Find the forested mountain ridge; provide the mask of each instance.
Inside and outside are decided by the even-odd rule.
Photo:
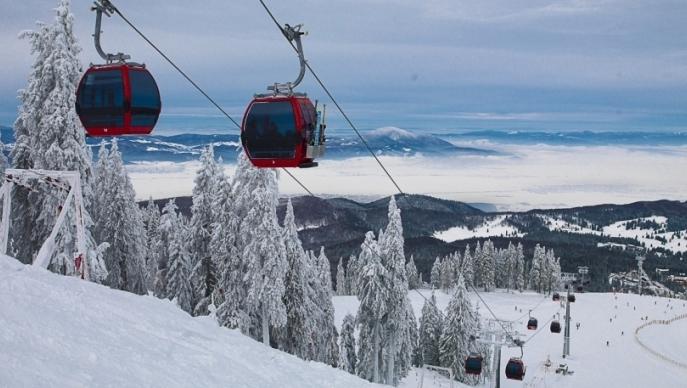
[[[509,241],[522,243],[527,256],[531,257],[535,245],[539,243],[554,249],[561,262],[564,271],[574,271],[578,265],[588,265],[592,270],[592,281],[595,289],[605,289],[609,272],[627,271],[634,266],[636,252],[622,247],[641,246],[641,241],[634,238],[616,236],[608,230],[609,225],[651,230],[655,239],[646,240],[661,244],[661,232],[686,238],[684,231],[687,227],[687,202],[665,200],[645,201],[622,205],[610,204],[560,209],[540,209],[523,212],[485,212],[464,203],[421,195],[396,196],[402,215],[406,254],[414,256],[418,269],[427,279],[435,257],[463,250],[468,243],[474,247],[476,242],[491,239],[497,247],[504,248]],[[300,238],[305,249],[317,249],[324,245],[333,271],[340,256],[346,261],[351,254],[358,254],[365,234],[369,230],[378,231],[386,222],[389,197],[366,203],[343,198],[321,198],[305,196],[292,198]],[[681,242],[680,250],[672,251],[659,246],[644,245],[650,249],[645,267],[649,273],[655,268],[668,268],[674,273],[687,272],[687,264],[681,260],[686,254]],[[462,232],[457,239],[441,239],[438,233],[458,227]],[[177,203],[182,213],[187,213],[191,202],[189,197],[178,197]],[[502,219],[502,226],[511,233],[500,233],[498,229],[489,230],[489,223]],[[282,199],[278,208],[279,219],[283,220],[286,200]],[[655,223],[651,217],[661,220],[665,218],[665,224]],[[161,206],[167,200],[158,200]]]

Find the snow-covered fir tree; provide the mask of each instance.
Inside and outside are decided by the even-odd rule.
[[[339,358],[338,367],[354,375],[355,373],[357,362],[356,349],[356,345],[354,333],[355,327],[355,319],[351,314],[347,314],[344,318],[339,339]]]
[[[386,268],[389,284],[386,321],[384,325],[384,335],[383,342],[385,349],[384,367],[386,372],[385,383],[395,386],[407,373],[411,365],[412,347],[407,316],[410,303],[408,297],[408,283],[405,271],[405,263],[403,230],[400,210],[397,206],[394,197],[391,197],[389,202],[388,217],[388,225],[379,241],[380,250],[382,257],[382,264]]]
[[[485,291],[492,291],[495,287],[496,263],[496,251],[492,241],[487,239],[482,246],[481,265],[481,275],[482,285]]]
[[[367,232],[360,256],[367,259],[361,271],[358,298],[360,302],[357,315],[357,321],[359,328],[359,342],[357,375],[372,382],[382,382],[381,371],[384,354],[382,347],[383,329],[382,318],[386,316],[388,311],[389,289],[389,280],[387,271],[382,264],[379,246],[372,232]]]
[[[406,272],[408,279],[408,285],[409,289],[416,289],[421,288],[420,279],[415,262],[413,255],[412,254],[406,265]]]
[[[19,91],[20,107],[14,126],[16,140],[11,155],[13,168],[77,171],[81,174],[82,193],[87,214],[83,214],[87,228],[87,246],[86,259],[90,266],[91,280],[98,281],[105,279],[106,272],[99,255],[103,247],[97,247],[90,233],[91,221],[90,214],[92,202],[92,183],[91,154],[85,143],[84,131],[75,112],[75,94],[82,67],[78,57],[80,48],[73,30],[74,18],[70,11],[70,1],[60,0],[56,9],[56,18],[52,24],[38,23],[38,30],[21,32],[20,38],[28,39],[34,59],[26,87]],[[49,185],[38,185],[32,192],[17,186],[13,201],[12,238],[15,242],[13,255],[25,263],[30,263],[41,245],[50,233],[67,193],[54,191]],[[74,262],[75,244],[73,227],[65,226],[59,236],[50,268],[60,273],[71,274],[75,273]],[[74,213],[70,211],[68,217],[73,219]]]
[[[251,192],[253,205],[241,221],[241,226],[243,241],[242,257],[246,264],[246,273],[244,278],[247,282],[247,293],[245,306],[248,313],[255,317],[259,317],[261,331],[251,330],[255,335],[259,335],[265,345],[270,345],[270,327],[279,328],[286,324],[286,308],[283,302],[285,287],[284,280],[287,269],[287,262],[285,248],[280,228],[277,221],[276,208],[278,200],[277,195],[277,175],[276,171],[265,169],[264,178],[255,190]]]
[[[157,264],[158,264],[161,247],[160,234],[159,228],[161,215],[159,207],[155,204],[151,197],[148,202],[144,214],[146,249],[145,264],[147,273],[146,286],[148,290],[153,291],[154,289],[154,282],[157,271]]]
[[[308,278],[314,272],[309,258],[303,248],[299,239],[291,200],[288,199],[284,221],[283,236],[288,267],[285,279],[284,303],[287,317],[286,327],[281,330],[283,337],[279,342],[282,349],[303,359],[309,360],[316,359],[315,348],[319,345],[316,341],[317,317],[319,306],[315,306],[314,294],[308,283]]]
[[[433,290],[434,289],[440,289],[441,287],[441,280],[442,268],[441,261],[439,257],[437,257],[431,269],[430,278],[430,282]]]
[[[473,282],[473,286],[477,288],[484,286],[484,282],[483,277],[485,260],[483,256],[483,250],[480,242],[478,241],[476,244],[472,258],[474,275]]]
[[[166,289],[166,294],[168,298],[176,302],[179,307],[190,314],[192,313],[192,298],[193,298],[191,285],[189,280],[190,272],[189,264],[191,255],[188,251],[187,247],[188,229],[181,223],[181,227],[173,233],[168,250],[169,250],[168,267]]]
[[[213,146],[209,145],[201,154],[200,161],[201,165],[196,174],[192,196],[191,219],[190,225],[191,231],[190,245],[189,249],[192,254],[191,265],[192,270],[190,279],[193,290],[194,300],[193,298],[194,315],[202,315],[207,314],[211,296],[217,283],[217,269],[211,255],[210,248],[212,237],[212,228],[217,221],[214,197],[219,193],[219,185],[224,182],[222,171],[215,158]]]
[[[468,243],[465,248],[465,250],[462,259],[462,265],[461,263],[463,278],[467,288],[469,288],[474,285],[474,262],[473,257],[470,252],[470,247]]]
[[[358,295],[358,281],[360,269],[358,263],[358,255],[350,254],[346,268],[347,273],[346,280],[346,288],[348,291],[349,295]]]
[[[451,255],[449,255],[442,260],[441,265],[441,272],[440,277],[441,289],[447,292],[453,287],[455,280],[455,269],[454,262]]]
[[[346,275],[343,263],[343,258],[340,258],[337,266],[336,283],[336,291],[337,295],[348,295],[348,291],[346,287],[347,284]]]
[[[182,222],[179,218],[175,201],[171,198],[162,210],[159,226],[159,234],[160,248],[158,252],[158,260],[154,283],[154,295],[160,298],[168,298],[167,281],[168,271],[171,252],[171,247],[178,234],[182,228]]]
[[[451,300],[448,305],[439,347],[440,359],[441,365],[452,369],[455,378],[460,381],[466,383],[472,383],[472,378],[465,373],[464,361],[470,353],[470,349],[475,346],[472,339],[476,337],[479,323],[479,317],[472,306],[462,277],[459,277]]]
[[[439,343],[443,330],[443,322],[441,314],[436,305],[436,299],[433,293],[429,300],[425,300],[422,310],[422,315],[420,320],[419,337],[419,365],[425,364],[429,365],[440,366],[439,351]]]
[[[542,292],[542,278],[544,262],[546,258],[545,248],[537,244],[535,247],[533,256],[530,268],[528,280],[529,288],[534,290],[538,292]]]
[[[329,261],[325,253],[324,247],[322,247],[318,256],[312,255],[316,263],[317,276],[316,277],[319,281],[319,285],[315,284],[314,287],[316,294],[315,304],[322,309],[319,320],[320,324],[316,331],[319,335],[318,346],[321,350],[318,360],[336,367],[338,360],[338,333],[334,321],[334,308],[332,299],[333,293],[331,278],[331,271]]]
[[[110,245],[104,252],[103,256],[108,272],[106,283],[111,287],[145,295],[147,291],[147,270],[145,264],[146,249],[145,244],[145,229],[142,213],[135,199],[135,192],[123,164],[122,156],[118,148],[117,140],[114,139],[109,152],[103,142],[99,154],[99,158],[95,171],[95,184],[97,191],[94,197],[93,209],[98,221],[94,230],[94,237],[100,241],[106,242]]]
[[[521,243],[518,243],[516,250],[515,262],[513,272],[514,270],[514,277],[515,281],[514,288],[518,289],[518,291],[522,292],[526,285],[525,278],[525,265],[523,247]]]

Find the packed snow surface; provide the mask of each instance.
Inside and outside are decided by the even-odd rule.
[[[0,387],[16,388],[61,387],[266,387],[339,387],[343,388],[376,386],[347,373],[320,363],[308,362],[267,347],[235,331],[219,327],[212,318],[192,318],[173,304],[150,296],[140,296],[108,288],[71,277],[60,276],[35,267],[22,265],[12,258],[0,255]]]
[[[524,382],[507,380],[503,374],[501,380],[502,387],[590,387],[664,388],[684,387],[687,380],[687,371],[652,355],[635,342],[633,335],[636,328],[645,322],[640,318],[657,319],[667,319],[687,312],[687,307],[682,300],[636,295],[604,293],[587,293],[577,294],[576,302],[571,304],[572,325],[571,330],[571,356],[566,359],[562,359],[563,335],[549,332],[550,319],[559,312],[563,315],[564,309],[549,297],[529,292],[522,293],[498,291],[480,294],[490,306],[499,319],[514,321],[513,326],[526,342],[523,359],[527,366]],[[684,350],[687,345],[687,321],[676,321],[672,327],[662,325],[643,329],[641,338],[655,350],[682,362],[687,362]],[[346,313],[356,313],[358,302],[356,297],[334,297],[336,313],[336,323],[340,326]],[[411,291],[409,296],[418,320],[424,300],[432,294],[429,290]],[[530,331],[525,328],[528,309],[533,309],[532,315],[538,318],[540,331]],[[518,348],[503,348],[501,364],[502,374],[509,357],[521,355]],[[436,290],[437,304],[443,311],[448,304],[451,296]],[[565,376],[555,373],[555,367],[564,362],[574,374]],[[470,293],[472,300],[479,305],[480,314],[484,319],[490,314],[474,293]],[[544,365],[549,357],[553,366],[548,368]],[[578,331],[575,326],[578,321],[581,325]]]
[[[524,234],[520,232],[517,228],[507,223],[507,215],[500,215],[493,218],[485,220],[485,222],[473,229],[468,228],[464,226],[456,226],[444,231],[435,232],[433,236],[438,239],[448,242],[473,238],[485,238],[495,236],[515,236],[522,237]]]

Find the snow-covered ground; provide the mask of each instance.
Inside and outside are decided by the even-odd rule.
[[[380,157],[405,192],[429,195],[472,203],[492,203],[502,210],[525,210],[535,208],[555,208],[606,203],[628,203],[641,200],[674,199],[686,200],[687,174],[675,174],[675,171],[687,171],[687,147],[666,147],[633,149],[617,147],[571,147],[538,145],[534,146],[510,146],[496,149],[504,154],[499,156],[454,156],[446,158],[430,157]],[[385,196],[395,193],[395,189],[371,157],[365,157],[342,160],[331,160],[324,157],[317,168],[290,171],[317,195]],[[139,199],[160,198],[182,195],[190,195],[197,163],[162,163],[143,163],[127,167]],[[283,176],[280,183],[280,192],[287,195],[303,195],[303,190],[287,176]],[[232,174],[235,165],[226,165],[227,173]]]
[[[650,325],[642,329],[638,335],[640,340],[645,343],[654,351],[659,353],[677,362],[687,365],[687,354],[684,349],[687,349],[687,336],[684,334],[687,333],[687,319],[682,319],[674,322],[668,325]]]
[[[634,341],[633,331],[644,322],[639,318],[647,316],[651,319],[665,319],[687,312],[687,307],[682,300],[622,294],[602,293],[578,293],[576,303],[570,305],[573,325],[571,332],[571,356],[566,360],[562,359],[563,335],[549,332],[549,320],[556,314],[565,311],[549,298],[533,293],[508,293],[501,291],[481,294],[500,319],[515,320],[514,326],[527,342],[524,348],[524,361],[528,365],[524,383],[501,378],[502,387],[638,387],[668,388],[685,386],[687,371],[670,364],[647,352]],[[687,362],[684,352],[687,341],[687,321],[673,327],[659,326],[645,329],[641,336],[657,350]],[[355,312],[357,308],[356,297],[335,297],[336,319],[339,326],[346,312]],[[422,290],[421,294],[413,290],[409,295],[416,314],[420,311],[425,298],[432,294],[430,290]],[[525,328],[528,309],[534,309],[532,315],[538,318],[541,331],[529,331]],[[504,348],[502,358],[502,374],[509,357],[521,355],[518,348]],[[558,363],[566,363],[574,374],[565,376],[553,372]],[[450,296],[437,290],[437,304],[442,309],[447,306]],[[484,318],[490,313],[480,304],[480,313]],[[544,365],[549,357],[554,367],[547,369]],[[578,322],[581,326],[578,331],[573,324]],[[472,298],[476,304],[479,300],[473,293]]]
[[[603,226],[600,230],[596,230],[550,216],[542,216],[540,217],[548,228],[553,231],[560,231],[573,233],[603,235],[610,237],[618,237],[636,239],[641,243],[648,248],[663,248],[675,252],[682,252],[687,251],[687,230],[683,230],[678,232],[666,232],[668,218],[660,216],[655,216],[619,221],[607,226]],[[655,222],[658,226],[658,230],[644,229],[637,227],[631,227],[631,222]],[[597,246],[605,246],[613,248],[625,248],[624,244],[615,244],[611,243],[601,244]]]
[[[205,387],[293,387],[336,387],[347,388],[376,386],[340,370],[319,363],[303,361],[293,356],[268,348],[236,331],[219,327],[210,317],[192,318],[170,302],[147,296],[139,296],[79,280],[50,273],[45,270],[23,265],[8,257],[0,256],[0,388],[77,387]]]
[[[148,296],[137,296],[21,264],[10,258],[0,256],[0,387],[247,387],[363,387],[372,385],[346,373],[319,363],[307,362],[266,347],[234,331],[218,327],[211,318],[192,318],[171,303]],[[647,352],[634,341],[633,331],[644,322],[641,318],[666,319],[687,312],[685,302],[680,300],[621,294],[579,294],[571,310],[573,322],[582,324],[580,330],[571,329],[571,357],[561,360],[562,335],[549,333],[547,321],[562,308],[548,297],[532,293],[508,293],[500,291],[482,295],[499,319],[514,320],[514,326],[526,341],[523,358],[528,367],[524,383],[533,387],[682,387],[687,376],[687,371]],[[686,363],[684,349],[687,344],[687,321],[678,321],[673,324],[645,328],[640,334],[643,341],[664,355]],[[335,297],[336,321],[340,325],[346,312],[355,313],[358,303],[355,297]],[[564,361],[575,374],[566,376],[557,375],[543,365],[548,357],[554,365]],[[427,374],[424,387],[448,387],[447,381],[436,374]],[[529,331],[524,328],[528,309],[539,319],[541,331]],[[416,388],[421,373],[414,369],[401,384],[401,388]],[[409,294],[414,309],[419,312],[429,290]],[[510,356],[519,356],[519,350],[508,348],[503,351],[502,369]],[[437,291],[437,303],[443,309],[449,303],[449,295]],[[523,384],[502,379],[502,387],[517,387]],[[481,305],[480,312],[484,317],[489,313]]]
[[[499,215],[487,220],[482,224],[473,229],[470,229],[464,226],[456,226],[443,231],[438,231],[433,234],[435,238],[448,242],[473,238],[483,238],[495,236],[514,236],[521,237],[525,235],[513,226],[505,222],[508,216],[506,215]]]

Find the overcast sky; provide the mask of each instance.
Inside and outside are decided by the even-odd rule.
[[[614,122],[608,129],[618,129],[618,123],[644,129],[687,129],[687,1],[683,0],[338,0],[272,0],[267,2],[281,23],[304,23],[309,35],[304,38],[306,57],[355,119],[395,123],[411,118],[421,120],[439,117],[459,123],[486,121],[561,121],[581,123],[578,129],[604,129],[604,123]],[[293,79],[298,71],[297,58],[256,0],[213,0],[191,1],[165,0],[115,0],[114,4],[232,113],[239,116],[253,92],[261,91],[268,83]],[[16,39],[19,31],[33,28],[36,20],[51,21],[56,0],[0,0],[0,124],[10,124],[16,111],[16,90],[23,86],[32,60],[27,42]],[[104,20],[104,49],[129,53],[135,61],[146,63],[158,80],[167,113],[214,114],[205,101],[117,16]],[[90,1],[72,0],[84,66],[99,61],[91,42],[95,14],[89,10]],[[324,97],[307,76],[302,88],[313,97]]]

